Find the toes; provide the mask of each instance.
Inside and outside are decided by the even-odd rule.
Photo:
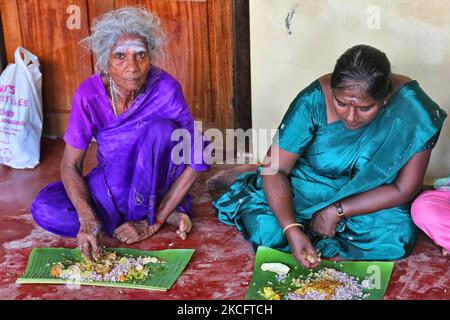
[[[185,240],[187,237],[187,233],[184,231],[177,230],[176,232],[179,237],[183,240]]]
[[[178,218],[179,224],[178,222],[179,228],[180,229],[185,229],[182,231],[185,231],[188,226],[188,224],[190,221],[189,216],[187,214],[183,213],[179,212],[181,213],[178,213]]]
[[[189,233],[191,231],[192,227],[192,223],[189,218],[186,222],[187,226],[186,229],[186,233]]]
[[[186,214],[180,213],[180,219],[179,228],[177,231],[177,233],[181,239],[185,240],[187,237],[187,233],[189,233],[192,227],[192,224],[189,218]]]
[[[187,228],[186,223],[184,219],[181,219],[179,225],[179,231],[181,232],[185,232]]]
[[[192,227],[192,223],[190,219],[186,214],[182,213],[180,213],[180,221],[179,228],[180,232],[183,232],[188,233],[191,231]]]
[[[215,176],[217,177],[215,177],[210,178],[207,182],[207,190],[211,192],[215,192],[224,191],[227,189],[229,182],[225,181],[226,180],[222,177]]]

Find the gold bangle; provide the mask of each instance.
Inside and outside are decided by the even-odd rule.
[[[304,230],[304,226],[302,224],[298,223],[292,223],[294,224],[290,224],[285,227],[284,228],[282,232],[284,236],[285,234],[285,232],[290,228],[296,226],[300,227],[303,231]]]

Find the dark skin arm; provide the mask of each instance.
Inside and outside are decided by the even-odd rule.
[[[431,155],[431,150],[426,150],[416,154],[404,165],[394,183],[376,188],[341,200],[342,205],[346,217],[350,217],[372,213],[380,210],[389,208],[404,204],[413,200],[421,190],[424,177]],[[315,214],[311,222],[310,226],[316,233],[330,237],[334,237],[336,226],[340,219],[334,206],[328,206]]]
[[[189,166],[186,166],[182,173],[176,180],[169,189],[169,190],[163,198],[161,203],[156,214],[156,220],[162,222],[166,221],[168,217],[176,208],[183,199],[184,199],[200,173],[196,171]]]
[[[271,145],[262,168],[261,175],[264,191],[270,207],[274,213],[282,229],[291,224],[295,223],[295,213],[292,201],[292,189],[288,177],[292,170],[299,155],[287,152],[275,145]],[[315,268],[320,264],[320,260],[316,251],[309,239],[302,231],[299,227],[290,227],[285,234],[291,247],[293,255],[299,263],[308,268]],[[311,263],[304,255],[305,250],[314,258],[315,262]]]
[[[99,226],[100,224],[92,207],[90,199],[88,187],[82,175],[84,157],[85,159],[86,150],[80,150],[67,145],[66,146],[60,166],[62,181],[68,196],[76,210],[80,223],[80,228],[77,237],[81,252],[86,256],[90,258],[97,258],[99,251],[98,240],[93,231],[95,227]]]

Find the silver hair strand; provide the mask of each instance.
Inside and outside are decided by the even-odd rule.
[[[134,34],[142,37],[146,40],[149,54],[152,59],[162,56],[161,48],[166,38],[164,33],[160,25],[160,19],[155,15],[146,9],[137,7],[125,7],[105,13],[100,19],[95,19],[91,35],[83,39],[80,44],[93,51],[97,59],[96,70],[103,70],[108,68],[108,57],[117,40],[121,35],[128,34]]]

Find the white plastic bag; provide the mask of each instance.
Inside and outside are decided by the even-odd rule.
[[[39,62],[37,57],[22,47],[18,47],[15,52],[15,64],[9,64],[0,76],[0,164],[6,165],[15,168],[33,168],[39,163],[40,151],[40,142],[42,131],[43,116],[42,105],[42,75],[39,69]],[[22,60],[21,52],[24,56]]]

